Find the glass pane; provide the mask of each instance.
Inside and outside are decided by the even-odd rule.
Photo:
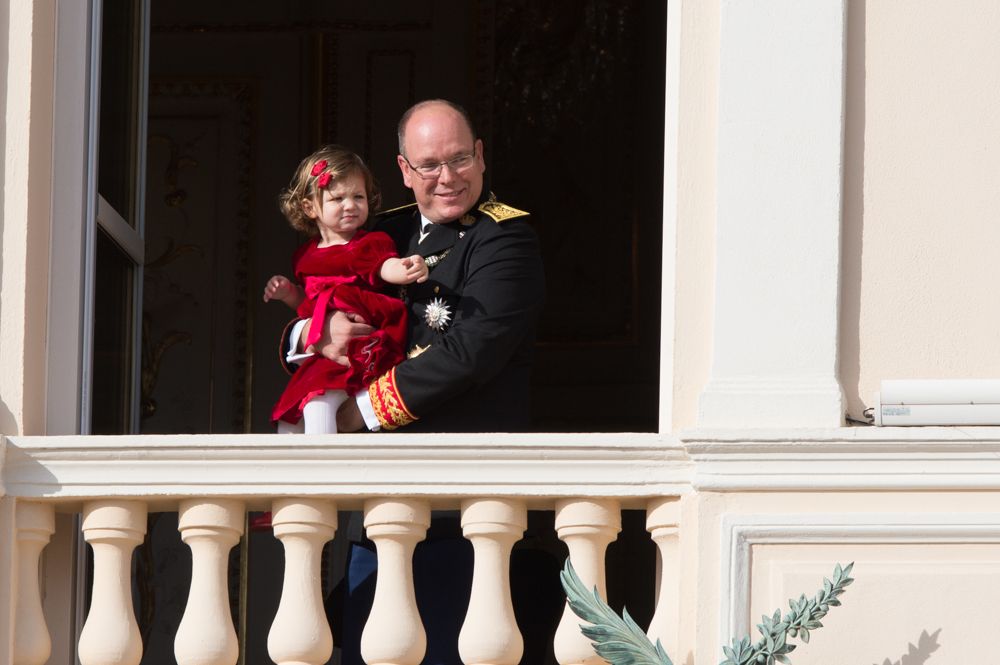
[[[141,35],[139,3],[135,0],[105,0],[103,4],[99,146],[98,191],[108,202],[130,225],[135,226],[134,195],[138,122],[138,97],[141,62],[139,48]]]
[[[132,340],[134,265],[102,229],[97,234],[96,258],[93,375],[91,434],[120,434],[129,432],[132,394]]]

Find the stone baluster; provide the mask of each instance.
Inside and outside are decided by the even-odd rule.
[[[474,550],[474,571],[469,606],[459,638],[459,652],[465,665],[518,665],[523,654],[524,644],[515,619],[510,590],[510,557],[513,544],[522,537],[527,524],[527,512],[524,503],[515,500],[475,499],[462,502],[462,524],[464,536],[472,542]]]
[[[329,660],[333,647],[332,635],[324,612],[321,584],[321,557],[324,544],[334,537],[337,523],[337,508],[333,501],[325,500],[290,498],[275,500],[272,506],[272,523],[274,534],[283,544],[285,559],[283,587],[278,609],[268,636],[268,652],[272,660],[279,665],[321,665]]]
[[[596,499],[582,500],[573,499],[556,502],[555,525],[559,538],[567,544],[571,561],[580,579],[589,590],[596,586],[602,597],[606,599],[605,567],[604,558],[608,544],[614,540],[621,529],[620,509],[617,501]],[[595,654],[590,642],[580,631],[579,626],[582,621],[572,612],[567,603],[555,635],[554,650],[556,660],[562,665],[595,665],[606,662]]]
[[[181,502],[178,514],[178,530],[192,552],[192,570],[189,595],[184,614],[175,636],[174,651],[178,665],[235,665],[239,655],[239,646],[230,611],[229,594],[227,579],[229,551],[238,543],[243,531],[244,517],[244,505],[241,501],[218,499],[192,499]]]
[[[17,572],[15,577],[16,593],[15,629],[13,639],[13,665],[43,665],[49,658],[51,651],[51,641],[42,608],[39,584],[39,563],[41,553],[55,531],[55,516],[52,504],[19,502],[16,507]]]
[[[365,525],[368,537],[376,544],[379,567],[372,609],[362,634],[361,645],[362,657],[368,665],[419,665],[426,651],[426,635],[417,608],[414,590],[412,562],[415,545],[423,539],[430,524],[430,509],[425,501],[401,499],[373,499],[365,503]]]
[[[131,592],[131,562],[133,549],[142,542],[146,529],[146,506],[143,502],[124,500],[108,500],[85,503],[82,529],[85,540],[93,547],[93,586],[90,610],[79,639],[78,656],[82,665],[138,665],[142,655],[142,641],[133,610]]]
[[[678,654],[679,595],[680,585],[679,562],[680,558],[679,543],[679,500],[675,497],[652,500],[647,506],[646,527],[658,548],[659,562],[655,610],[649,626],[648,636],[654,642],[659,639],[668,654]]]

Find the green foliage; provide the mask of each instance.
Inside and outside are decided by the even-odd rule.
[[[822,627],[821,619],[826,615],[830,608],[841,604],[839,598],[846,587],[854,581],[849,575],[853,567],[852,562],[845,569],[836,564],[833,580],[824,579],[823,587],[812,599],[803,595],[797,600],[789,600],[790,612],[783,617],[779,608],[772,616],[763,616],[757,627],[763,638],[753,645],[748,637],[734,639],[731,645],[722,647],[726,659],[719,665],[790,665],[789,655],[797,646],[786,642],[790,638],[799,638],[808,644],[811,631]],[[601,598],[596,587],[590,593],[577,576],[568,558],[560,576],[570,608],[581,618],[593,625],[581,625],[581,632],[593,642],[596,653],[613,665],[673,665],[658,640],[655,647],[625,610],[620,618]]]
[[[789,600],[790,611],[783,617],[779,608],[771,617],[764,615],[757,627],[763,638],[751,646],[749,637],[734,639],[731,645],[722,649],[726,658],[719,665],[774,665],[778,663],[785,665],[792,663],[787,655],[797,647],[787,642],[789,638],[799,638],[805,643],[809,643],[810,631],[822,627],[821,619],[826,615],[830,608],[841,604],[839,597],[847,586],[855,580],[849,576],[853,567],[853,562],[844,568],[836,564],[833,580],[824,579],[823,588],[811,599],[802,594],[798,600]]]
[[[593,625],[580,625],[582,633],[592,641],[597,654],[614,665],[673,665],[658,639],[655,647],[625,610],[620,618],[603,600],[595,587],[591,593],[585,588],[568,559],[560,576],[571,609],[582,619]]]

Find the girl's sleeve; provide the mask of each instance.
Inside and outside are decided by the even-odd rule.
[[[368,284],[376,288],[382,288],[386,283],[381,279],[380,271],[383,264],[387,259],[398,258],[395,243],[387,234],[380,232],[369,232],[360,240],[352,257],[352,271]]]

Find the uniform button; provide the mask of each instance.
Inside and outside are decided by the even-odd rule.
[[[433,290],[435,294],[438,294],[440,290],[440,288],[439,286],[435,286]]]

